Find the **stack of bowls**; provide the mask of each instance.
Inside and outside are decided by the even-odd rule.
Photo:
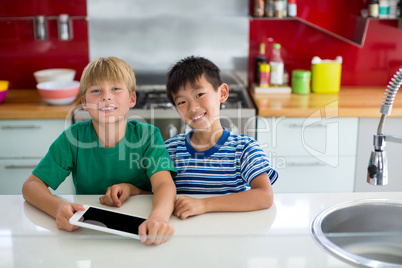
[[[39,93],[42,97],[48,104],[55,105],[67,105],[72,103],[77,98],[79,91],[80,83],[77,81],[48,81],[37,84],[37,88]]]
[[[8,90],[9,81],[4,80],[0,80],[0,103],[1,103],[5,100]]]
[[[50,81],[73,81],[75,76],[76,72],[74,69],[56,68],[52,68],[54,69],[46,69],[34,72],[34,76],[38,84],[43,82]]]
[[[75,75],[76,71],[72,69],[54,68],[56,69],[47,69],[34,72],[34,76],[38,84],[37,85],[38,92],[47,103],[53,105],[67,105],[72,103],[77,98],[79,91],[79,82],[74,80]]]

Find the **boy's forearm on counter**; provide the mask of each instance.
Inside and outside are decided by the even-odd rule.
[[[172,214],[174,207],[174,203],[176,196],[175,189],[170,187],[168,188],[163,188],[155,192],[154,191],[154,196],[152,201],[153,207],[153,209],[150,215],[150,217],[154,217],[162,218],[168,221],[170,217]]]
[[[56,197],[52,194],[44,183],[42,184],[38,181],[32,178],[35,177],[30,177],[24,184],[22,193],[24,198],[27,202],[48,214],[54,218],[56,217],[57,211],[60,206],[65,203],[65,202]],[[30,175],[33,176],[35,175]]]
[[[130,188],[130,194],[131,196],[135,195],[146,194],[152,194],[152,192],[143,190],[131,184],[129,184]]]
[[[153,216],[164,218],[167,222],[168,221],[173,211],[174,207],[174,203],[176,199],[176,189],[169,171],[165,171],[158,175],[162,177],[152,178],[153,184],[152,182],[153,192],[154,196],[152,201],[153,207],[150,217]]]
[[[272,206],[273,202],[273,196],[272,192],[267,191],[264,189],[253,189],[246,191],[228,195],[205,198],[204,201],[207,212],[233,211],[235,212],[246,211],[250,211],[268,208]]]

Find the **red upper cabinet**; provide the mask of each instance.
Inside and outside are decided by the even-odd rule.
[[[86,16],[87,12],[86,0],[70,0],[66,1],[44,0],[2,0],[0,11],[0,17],[22,17],[43,15],[44,16],[53,16],[61,14],[67,14],[71,16]]]

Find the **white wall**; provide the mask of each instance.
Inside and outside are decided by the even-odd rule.
[[[206,57],[214,62],[223,70],[247,70],[248,44],[248,1],[238,0],[206,0],[200,1],[178,0],[158,0],[154,1],[146,0],[88,0],[89,36],[90,60],[105,56],[115,56],[126,60],[136,72],[149,71],[156,71],[165,72],[176,62],[182,58],[191,55],[196,55]]]

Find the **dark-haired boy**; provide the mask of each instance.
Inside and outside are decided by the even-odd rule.
[[[175,107],[184,122],[193,129],[190,133],[177,135],[165,142],[170,156],[175,164],[178,174],[174,179],[178,194],[219,194],[221,195],[207,198],[193,198],[186,196],[181,196],[176,200],[174,214],[182,219],[192,216],[214,211],[249,211],[268,208],[273,204],[273,194],[271,186],[277,179],[278,173],[272,168],[268,159],[263,151],[255,140],[249,136],[231,132],[222,126],[220,122],[220,105],[228,99],[229,90],[228,85],[222,82],[219,68],[213,63],[205,58],[191,56],[180,61],[169,70],[167,82],[167,94],[169,99]]]

